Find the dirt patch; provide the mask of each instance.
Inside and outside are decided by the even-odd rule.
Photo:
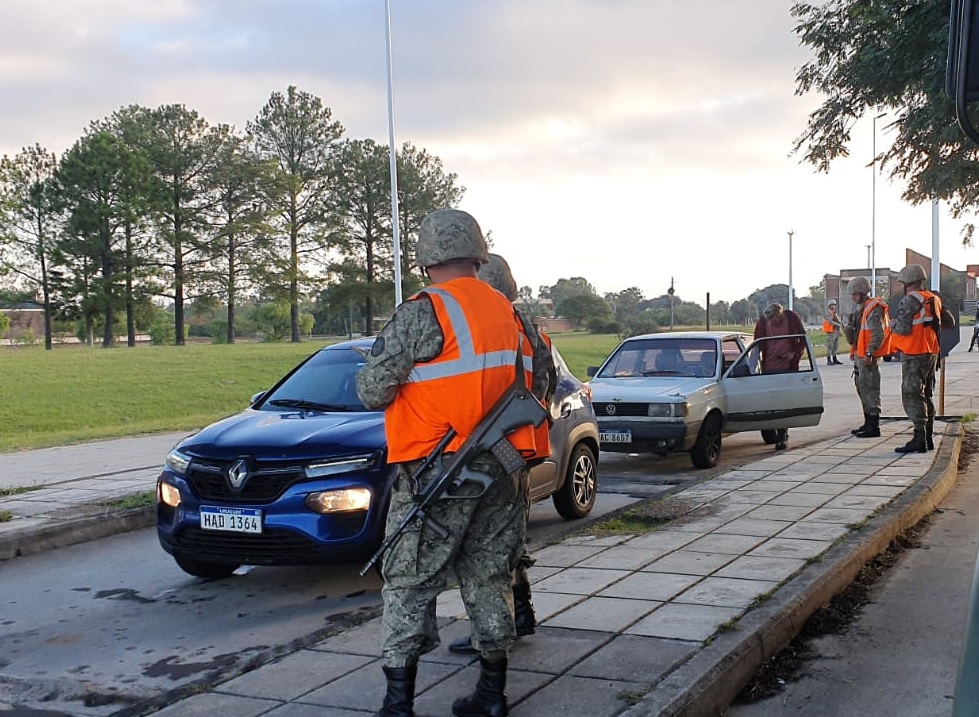
[[[600,536],[647,533],[657,530],[667,524],[688,523],[713,514],[718,509],[712,505],[700,505],[676,496],[669,496],[665,498],[658,498],[642,502],[615,513],[583,530],[582,534]]]
[[[930,526],[932,516],[927,516],[918,523],[897,536],[886,549],[865,565],[855,579],[826,605],[815,612],[804,625],[799,635],[790,642],[788,646],[769,660],[745,686],[734,700],[735,704],[751,703],[767,698],[780,692],[786,683],[801,678],[806,662],[814,656],[812,641],[818,637],[830,634],[845,634],[862,609],[872,600],[874,591],[881,577],[896,564],[899,558],[906,550],[921,547],[920,539]]]

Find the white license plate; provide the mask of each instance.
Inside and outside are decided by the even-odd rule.
[[[632,443],[632,436],[631,431],[610,431],[608,432],[600,432],[600,442],[605,443]]]
[[[257,534],[262,534],[262,511],[258,509],[217,507],[209,506],[201,506],[200,513],[200,529],[209,530]]]

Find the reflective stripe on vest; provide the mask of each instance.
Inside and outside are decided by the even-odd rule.
[[[891,354],[891,335],[888,305],[881,297],[870,297],[865,301],[857,340],[856,353],[861,357],[866,357],[870,344],[872,331],[869,321],[870,314],[878,307],[882,308],[882,318],[884,338],[880,348],[871,355],[878,357],[885,356]]]
[[[499,351],[477,354],[474,345],[468,322],[460,304],[449,292],[438,288],[426,289],[424,293],[439,296],[442,300],[458,345],[460,356],[455,359],[433,363],[416,365],[409,375],[408,382],[415,382],[457,376],[490,368],[499,368],[505,366],[515,366],[517,361],[517,351]],[[533,371],[532,356],[523,355],[523,364],[525,371]],[[524,342],[521,336],[521,347]]]
[[[938,321],[941,314],[941,298],[929,291],[922,290],[907,292],[906,296],[914,297],[922,306],[912,319],[912,329],[910,335],[904,335],[896,333],[892,333],[892,347],[907,355],[913,355],[936,354],[940,353],[938,337],[931,320]],[[928,307],[930,299],[932,307],[934,314],[929,313]]]

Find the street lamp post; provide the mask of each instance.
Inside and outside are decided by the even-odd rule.
[[[865,245],[867,249],[867,265],[868,269],[871,265],[871,244],[866,244],[868,245]]]
[[[393,60],[391,23],[390,0],[385,0],[385,19],[387,62],[387,92],[390,172],[391,184],[391,212],[394,264],[395,306],[399,305],[402,301],[401,253],[400,238],[397,173],[394,119]]]
[[[794,231],[788,231],[789,245],[789,271],[788,294],[788,309],[793,310],[793,287],[792,264],[792,242]]]
[[[876,271],[876,258],[875,235],[876,212],[875,208],[876,182],[876,161],[877,157],[876,150],[876,124],[877,120],[886,114],[882,112],[873,116],[872,123],[872,215],[871,238],[871,258],[870,262],[871,274],[871,296],[877,296]]]

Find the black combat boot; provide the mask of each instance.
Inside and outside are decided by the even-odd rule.
[[[399,668],[383,666],[382,668],[387,680],[387,689],[383,704],[375,717],[414,717],[413,704],[417,671],[417,664]]]
[[[915,427],[913,437],[908,443],[903,446],[895,448],[895,452],[902,453],[910,453],[914,452],[923,453],[927,451],[924,429]]]
[[[879,416],[869,415],[868,413],[867,418],[867,422],[863,429],[853,434],[856,438],[873,438],[880,437],[881,435],[879,427]]]
[[[509,713],[505,691],[506,681],[507,659],[503,658],[492,661],[480,656],[480,676],[473,694],[467,697],[460,698],[454,701],[452,707],[452,713],[457,717],[506,717]]]
[[[476,655],[478,651],[473,646],[471,636],[467,636],[453,641],[448,646],[449,651],[455,654],[471,656]]]
[[[925,437],[926,447],[928,451],[934,450],[935,446],[933,437],[934,431],[934,419],[932,418],[927,420],[925,428]]]
[[[516,636],[525,636],[534,634],[536,626],[536,617],[531,597],[531,588],[526,576],[526,572],[522,570],[517,570],[517,581],[513,584],[514,616]]]
[[[867,429],[868,423],[871,417],[866,411],[863,415],[864,417],[864,423],[857,428],[851,430],[851,435],[856,435]]]

